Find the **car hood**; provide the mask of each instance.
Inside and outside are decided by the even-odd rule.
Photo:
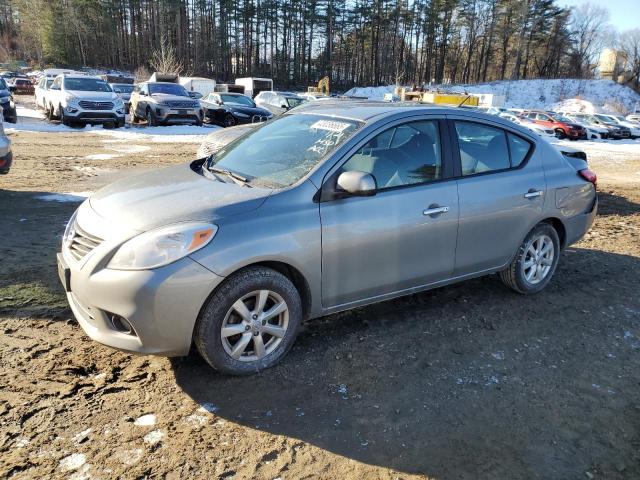
[[[230,111],[237,113],[242,113],[248,115],[253,115],[270,116],[271,112],[264,108],[260,107],[252,107],[244,106],[229,104],[225,104],[224,107]]]
[[[154,93],[149,96],[155,100],[159,102],[166,101],[190,101],[195,102],[196,100],[190,97],[183,96],[163,93]]]
[[[93,210],[100,216],[111,223],[125,224],[128,229],[143,231],[160,226],[187,221],[211,221],[217,218],[232,216],[254,210],[261,206],[272,191],[256,187],[252,188],[236,184],[213,180],[196,173],[188,164],[184,164],[132,176],[116,182],[100,190],[90,197],[89,202]]]
[[[107,92],[85,91],[67,90],[64,92],[74,96],[80,100],[103,101],[112,101],[117,99],[119,97],[113,92]]]

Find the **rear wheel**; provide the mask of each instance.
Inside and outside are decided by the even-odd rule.
[[[560,252],[560,245],[558,235],[555,229],[549,223],[539,223],[526,237],[510,265],[504,270],[500,272],[501,279],[506,286],[521,294],[534,294],[544,289],[551,279],[557,266]]]
[[[293,284],[287,277],[276,271],[265,267],[252,267],[230,276],[212,295],[203,309],[196,325],[194,337],[197,348],[203,358],[214,368],[226,374],[246,375],[271,367],[280,361],[293,345],[302,319],[302,305],[299,293]]]

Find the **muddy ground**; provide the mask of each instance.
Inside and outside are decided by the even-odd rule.
[[[198,144],[124,140],[95,133],[13,131],[15,166],[0,182],[0,477],[28,479],[41,478],[107,479],[113,478],[334,479],[640,479],[640,141],[636,152],[613,155],[600,145],[589,158],[600,179],[600,212],[593,230],[584,240],[564,252],[556,276],[545,292],[533,297],[516,296],[492,276],[308,322],[289,356],[278,367],[248,378],[226,378],[209,369],[196,354],[178,359],[132,356],[91,342],[72,317],[56,275],[55,258],[64,224],[78,204],[40,200],[47,192],[87,192],[133,171],[191,160]]]

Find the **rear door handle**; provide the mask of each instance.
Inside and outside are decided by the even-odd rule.
[[[527,193],[524,194],[524,197],[528,199],[538,197],[543,195],[544,193],[543,191],[539,190],[530,189]]]
[[[443,206],[431,205],[429,208],[423,211],[423,215],[427,216],[431,216],[433,217],[441,214],[446,213],[450,210],[448,206]]]

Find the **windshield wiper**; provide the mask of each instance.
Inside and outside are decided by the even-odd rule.
[[[209,171],[215,174],[225,175],[229,177],[237,184],[250,187],[252,186],[249,183],[249,179],[241,175],[231,171],[213,166],[208,166]]]

